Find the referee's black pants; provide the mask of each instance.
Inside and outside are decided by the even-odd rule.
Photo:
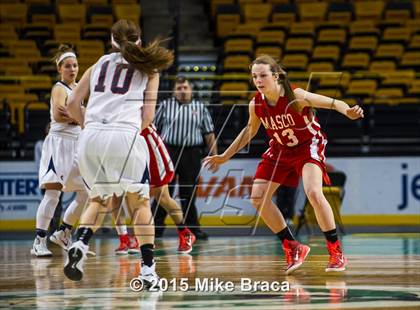
[[[185,221],[185,225],[189,227],[193,232],[199,230],[199,225],[196,204],[195,206],[196,194],[196,187],[201,167],[201,162],[202,150],[201,146],[185,147],[184,148],[175,146],[167,145],[168,150],[175,167],[175,177],[169,186],[169,190],[172,197],[176,184],[176,175],[178,178],[179,192],[179,196]],[[153,210],[155,217],[156,235],[162,235],[164,228],[164,223],[167,213],[161,206],[156,206],[155,202],[153,208],[157,208],[157,210]]]

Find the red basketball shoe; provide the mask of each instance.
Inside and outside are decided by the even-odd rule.
[[[329,262],[326,269],[324,270],[327,272],[335,272],[344,271],[348,262],[347,258],[344,255],[341,248],[340,241],[338,240],[334,243],[332,243],[327,241],[327,245],[328,251],[330,255]]]
[[[286,275],[291,273],[302,265],[305,259],[310,251],[310,247],[307,246],[299,243],[299,242],[292,240],[292,241],[285,239],[282,245],[282,246],[285,253],[287,265],[287,266],[285,270]]]
[[[129,244],[130,242],[128,234],[124,234],[126,235],[120,235],[119,238],[120,243],[118,248],[116,249],[115,250],[115,254],[120,255],[126,255],[128,252],[129,248]]]
[[[179,243],[178,252],[183,253],[189,253],[192,251],[192,247],[196,240],[196,238],[194,234],[187,228],[186,228],[179,232]]]

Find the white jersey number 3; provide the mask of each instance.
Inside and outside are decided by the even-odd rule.
[[[296,146],[298,144],[298,140],[294,133],[292,129],[289,128],[282,131],[282,136],[288,136],[286,137],[290,140],[289,141],[286,145],[290,147]],[[276,132],[273,134],[279,144],[283,145],[283,144],[277,132]]]

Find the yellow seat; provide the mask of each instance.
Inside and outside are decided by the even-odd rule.
[[[370,57],[369,54],[365,53],[351,53],[345,55],[342,62],[341,67],[347,70],[367,70],[369,66],[370,61]]]
[[[372,61],[369,66],[369,71],[374,72],[384,72],[395,71],[396,69],[396,65],[394,61],[386,60],[380,61],[382,60],[377,60],[379,61]]]
[[[320,46],[316,46],[313,52],[312,57],[313,60],[331,60],[335,62],[340,58],[340,49],[338,46],[334,45],[322,45]]]
[[[400,88],[381,88],[376,90],[375,96],[379,98],[394,98],[392,99],[398,98],[402,98],[404,95],[404,93],[402,89]]]
[[[400,65],[404,67],[410,68],[411,67],[420,67],[420,61],[419,52],[417,51],[408,51],[403,54],[401,60]]]
[[[408,95],[412,96],[416,96],[419,97],[420,95],[420,79],[416,79],[412,81],[409,89],[408,90]]]
[[[304,70],[307,68],[308,60],[308,56],[304,54],[286,54],[283,58],[282,60],[282,64],[287,68],[285,69],[300,70]]]
[[[381,19],[384,8],[384,2],[380,1],[359,1],[355,3],[354,2],[355,11],[355,15],[356,19],[360,19],[379,20]]]
[[[398,42],[405,43],[409,42],[411,36],[411,32],[409,28],[405,27],[390,27],[385,29],[382,37],[381,40],[383,43],[388,42]]]
[[[285,51],[288,52],[302,52],[309,53],[312,51],[313,45],[313,40],[310,38],[294,38],[292,37],[286,41]]]
[[[309,64],[307,69],[309,73],[320,72],[333,72],[334,70],[334,66],[332,63],[328,62],[314,62]]]
[[[23,76],[19,77],[20,82],[23,87],[27,90],[48,90],[52,88],[52,81],[50,76],[46,75],[30,75],[28,76]]]
[[[375,60],[376,59],[391,59],[397,61],[401,58],[404,51],[404,47],[403,45],[398,43],[392,44],[387,43],[389,44],[380,44],[377,49],[374,55]]]
[[[4,99],[6,98],[6,94],[24,94],[25,90],[23,86],[19,84],[0,84],[0,100]]]
[[[96,58],[96,59],[102,56],[104,52],[104,46],[102,41],[84,40],[77,42],[76,48],[80,58],[82,59],[85,58]]]
[[[377,84],[376,80],[368,80],[364,79],[366,80],[354,80],[350,81],[348,88],[346,92],[346,96],[371,97],[373,97],[375,93],[377,88]]]
[[[219,94],[222,100],[228,98],[232,99],[233,98],[239,98],[244,99],[248,98],[248,83],[244,82],[223,82],[220,87],[219,90]]]
[[[381,75],[383,79],[381,83],[382,86],[389,87],[399,87],[404,86],[408,88],[411,84],[414,79],[415,81],[416,74],[414,70],[397,70],[399,71],[385,72]]]
[[[346,30],[344,29],[322,29],[321,31],[320,29],[317,39],[317,43],[320,44],[336,44],[343,45],[346,41]]]
[[[18,36],[15,30],[15,27],[11,24],[0,24],[0,40],[3,41],[7,41],[18,40]]]
[[[252,53],[253,49],[253,40],[251,39],[245,39],[247,38],[241,39],[233,38],[231,39],[227,39],[224,44],[224,52],[226,53],[233,52],[233,53],[237,52]]]
[[[5,4],[1,4],[0,7],[0,19],[1,23],[10,24],[16,26],[20,26],[26,23],[27,17],[27,5],[22,3],[9,3]]]
[[[86,20],[86,6],[83,4],[59,4],[58,7],[58,12],[62,23],[70,23],[75,25],[82,26],[85,24]]]
[[[277,22],[283,22],[287,24],[289,24],[294,23],[297,19],[297,12],[293,10],[284,10],[278,7],[279,6],[274,6],[271,18],[272,18],[272,22],[276,23]]]
[[[250,57],[246,55],[232,55],[225,57],[223,63],[223,69],[226,70],[241,72],[240,71],[248,72],[251,61]]]
[[[108,0],[81,0],[82,3],[88,6],[97,5],[97,6],[106,5],[108,4]]]
[[[420,34],[416,34],[414,35],[413,35],[411,39],[408,47],[410,48],[408,49],[416,50],[420,50]]]
[[[117,20],[122,19],[132,20],[133,22],[138,23],[140,22],[141,12],[141,8],[140,4],[117,4],[119,5],[114,5],[114,10]]]
[[[256,48],[255,53],[255,57],[257,57],[260,55],[265,55],[263,54],[269,55],[275,59],[278,60],[280,60],[282,55],[282,51],[280,47],[274,46],[260,46]]]
[[[265,3],[259,3],[257,4],[246,4],[244,8],[244,19],[245,23],[263,23],[268,21],[269,16],[271,12],[271,4]]]
[[[238,24],[232,34],[235,35],[244,35],[249,36],[256,37],[260,30],[262,26],[262,24],[260,23],[247,23],[245,24]]]
[[[403,20],[406,20],[411,18],[411,11],[407,9],[386,9],[384,13],[384,19],[387,21],[394,21],[399,22]]]
[[[216,33],[218,38],[223,38],[230,34],[234,33],[234,31],[239,24],[241,18],[239,12],[231,12],[227,13],[220,13],[216,15]]]
[[[327,9],[327,3],[325,2],[311,2],[309,3],[303,3],[299,5],[299,9],[300,19],[305,21],[320,22],[324,20],[325,18],[326,13]]]
[[[406,20],[405,26],[411,30],[409,31],[413,34],[420,31],[420,18],[418,19],[410,19]]]
[[[80,25],[74,24],[76,25],[70,24],[56,24],[54,27],[54,37],[56,41],[63,43],[70,43],[74,44],[80,40],[80,29],[81,29]]]
[[[257,35],[256,40],[257,44],[267,44],[284,45],[285,35],[284,31],[278,30],[261,30]]]
[[[292,24],[289,31],[289,36],[294,37],[304,36],[307,37],[313,37],[315,32],[315,23],[313,22],[308,22],[304,21],[306,22],[297,22]]]
[[[357,20],[350,23],[349,28],[349,32],[351,36],[363,35],[370,34],[379,36],[380,32],[380,31],[377,26],[377,22],[376,21],[371,19],[366,19],[368,20]]]
[[[351,51],[359,51],[372,53],[376,50],[378,43],[378,38],[375,36],[357,36],[351,38],[348,46],[348,50]]]
[[[325,88],[337,88],[346,89],[348,86],[350,82],[351,76],[348,72],[333,72],[335,73],[328,74],[324,74],[319,76],[319,86]]]

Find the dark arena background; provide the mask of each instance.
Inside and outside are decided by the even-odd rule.
[[[261,0],[0,0],[0,308],[5,309],[178,309],[182,308],[199,309],[420,309],[420,1],[372,0],[365,1]],[[328,253],[312,209],[300,184],[289,202],[279,193],[275,201],[285,216],[296,238],[311,247],[311,252],[302,267],[290,275],[284,275],[285,258],[278,238],[269,230],[250,203],[250,191],[256,167],[269,143],[262,127],[252,142],[214,174],[203,167],[200,173],[196,204],[202,229],[209,235],[208,240],[197,240],[189,254],[178,254],[176,226],[168,219],[164,236],[156,239],[155,255],[157,272],[163,281],[160,291],[135,291],[129,282],[140,273],[139,255],[115,255],[114,250],[120,244],[110,215],[92,239],[90,248],[97,256],[88,256],[83,279],[77,283],[67,279],[62,273],[66,252],[50,242],[51,257],[37,257],[30,254],[35,235],[36,211],[43,196],[38,186],[38,169],[34,161],[34,148],[37,141],[44,139],[46,126],[50,120],[50,90],[57,79],[57,67],[51,60],[61,42],[73,45],[78,56],[79,76],[111,48],[110,28],[118,19],[130,19],[141,25],[143,45],[157,37],[169,38],[164,44],[175,53],[175,61],[172,67],[161,73],[158,103],[171,96],[176,75],[184,75],[193,83],[193,96],[205,103],[213,119],[219,154],[229,146],[248,121],[248,104],[256,92],[249,69],[252,60],[260,54],[270,54],[285,66],[290,83],[306,90],[344,101],[351,106],[358,104],[364,109],[364,118],[353,122],[335,111],[318,109],[316,113],[320,124],[329,139],[325,155],[333,186],[324,186],[323,191],[333,210],[343,249],[350,262],[344,272],[325,273]],[[66,192],[62,198],[63,213],[75,195]]]

